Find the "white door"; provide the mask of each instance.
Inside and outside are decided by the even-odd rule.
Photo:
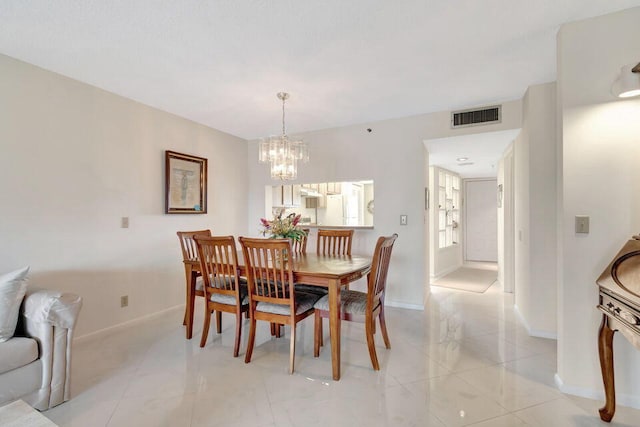
[[[465,259],[471,261],[488,261],[497,262],[497,180],[466,180],[465,185],[465,198],[464,202],[465,210]]]

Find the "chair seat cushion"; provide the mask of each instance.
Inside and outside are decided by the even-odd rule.
[[[295,289],[306,293],[312,293],[320,295],[320,297],[324,296],[328,294],[328,289],[324,287],[314,286],[315,285],[301,284],[295,284]]]
[[[216,293],[215,292],[211,294],[210,300],[217,303],[231,305],[236,305],[236,298],[231,295]],[[241,283],[240,288],[240,293],[241,305],[248,305],[249,303],[248,290],[246,284]]]
[[[196,279],[195,287],[196,291],[203,291],[204,286],[204,282],[202,276],[197,276]]]
[[[340,294],[341,304],[341,313],[358,314],[364,315],[366,313],[367,303],[367,294],[363,292],[351,290],[342,290]],[[321,298],[315,303],[314,308],[318,310],[329,311],[329,298],[328,295]]]
[[[319,295],[310,293],[302,292],[295,290],[295,302],[296,314],[301,314],[313,308],[315,303],[320,297]],[[275,314],[284,315],[290,315],[290,305],[268,303],[264,302],[258,302],[255,309],[258,311]]]
[[[204,281],[201,275],[196,277],[196,282],[195,287],[196,291],[203,291],[204,289]],[[246,278],[242,277],[239,278],[239,282],[242,286],[244,284],[246,287],[247,283],[247,282]]]
[[[0,344],[0,374],[29,364],[38,358],[38,346],[35,339],[23,337],[14,337]]]

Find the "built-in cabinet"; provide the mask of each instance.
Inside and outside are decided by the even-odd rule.
[[[326,194],[329,195],[334,195],[341,194],[342,192],[342,183],[338,182],[332,182],[326,184]]]
[[[331,195],[338,195],[342,194],[342,182],[328,182],[330,183],[310,184],[278,185],[272,187],[273,206],[282,207],[297,207],[302,205],[304,199],[304,205],[308,208],[324,208],[326,205],[326,196]]]
[[[438,173],[438,248],[444,248],[458,244],[460,240],[460,230],[459,226],[460,222],[460,185],[461,181],[459,176],[451,172],[440,169]]]
[[[430,270],[433,278],[438,278],[462,266],[462,246],[461,242],[462,236],[461,210],[462,204],[462,180],[458,174],[433,165],[429,170],[429,184],[430,198],[433,202],[429,209],[430,249]]]
[[[272,194],[273,200],[272,202],[273,206],[288,207],[300,206],[302,201],[301,194],[301,186],[296,184],[297,185],[285,185],[273,186],[272,190]]]

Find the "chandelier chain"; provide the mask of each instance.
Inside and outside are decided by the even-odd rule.
[[[285,105],[286,97],[283,96],[282,99],[282,133],[283,137],[286,135],[285,130]]]

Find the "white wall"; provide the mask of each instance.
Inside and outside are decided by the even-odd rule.
[[[431,175],[430,158],[428,150],[424,147],[423,150],[424,161],[423,178],[424,187],[423,200],[424,205],[423,220],[423,234],[422,238],[425,243],[424,248],[423,261],[423,276],[425,279],[423,297],[423,306],[426,306],[430,293],[430,273],[431,251],[433,250],[429,231],[430,217],[433,210],[430,190],[431,192],[430,183]]]
[[[569,24],[561,28],[558,39],[558,84],[562,117],[563,195],[564,215],[561,229],[563,270],[559,298],[559,322],[558,377],[562,390],[571,393],[601,398],[603,394],[596,339],[601,315],[595,308],[598,301],[596,279],[627,239],[640,230],[640,170],[637,164],[640,157],[640,99],[619,100],[611,95],[610,88],[623,65],[640,61],[638,42],[640,38],[640,7]],[[617,333],[614,342],[617,400],[620,404],[640,407],[640,353]],[[574,215],[588,215],[591,219],[591,234],[579,235],[574,233]]]
[[[0,192],[3,201],[0,213],[0,273],[26,265],[31,265],[31,285],[64,290],[82,295],[84,301],[76,336],[80,336],[136,318],[184,303],[185,282],[176,230],[211,228],[217,233],[242,234],[246,231],[247,191],[247,142],[243,140],[7,57],[0,54]],[[209,163],[208,215],[164,215],[164,153],[166,149],[207,157]],[[129,295],[129,308],[120,309],[120,295]],[[130,229],[120,229],[120,217],[130,217]]]
[[[521,101],[503,102],[503,115],[501,124],[451,130],[449,112],[443,112],[305,133],[300,135],[310,146],[310,162],[299,166],[298,182],[319,182],[373,179],[375,187],[375,209],[374,230],[356,230],[353,252],[372,253],[377,236],[398,232],[399,236],[395,246],[389,273],[387,303],[411,307],[422,307],[428,282],[425,263],[427,251],[427,243],[422,237],[425,233],[424,203],[425,171],[427,164],[423,146],[423,140],[467,134],[519,128],[521,124]],[[257,143],[250,143],[247,162],[249,170],[249,207],[248,230],[257,236],[259,219],[264,213],[264,186],[271,183],[267,166],[257,163]],[[400,214],[408,214],[408,226],[399,226]],[[367,132],[366,128],[372,128],[372,133]]]
[[[530,280],[531,271],[530,266],[530,246],[529,241],[530,219],[530,153],[530,113],[529,91],[527,91],[523,99],[523,125],[520,133],[514,142],[513,156],[514,166],[514,227],[515,231],[514,262],[514,287],[516,309],[530,334],[530,321],[532,313],[529,305],[531,297]]]
[[[556,216],[556,181],[557,177],[556,164],[556,150],[558,142],[556,133],[557,119],[556,96],[556,83],[531,86],[528,93],[531,104],[530,154],[531,174],[534,178],[530,180],[530,201],[531,283],[532,289],[530,305],[532,312],[529,324],[533,335],[551,338],[557,338],[557,292],[558,286],[556,244],[557,239]]]
[[[529,87],[523,99],[523,128],[514,145],[515,226],[515,291],[516,305],[530,334],[536,336],[551,338],[557,337],[557,268],[556,245],[556,110],[556,87],[554,82]]]
[[[505,236],[504,199],[505,168],[505,157],[504,155],[498,160],[496,186],[502,186],[503,191],[502,196],[502,202],[497,207],[497,247],[498,273],[497,280],[504,286],[504,274]]]
[[[513,148],[514,144],[512,143],[507,148],[500,159],[498,164],[497,185],[502,185],[502,203],[497,210],[498,231],[497,235],[498,271],[498,279],[503,286],[503,290],[510,293],[514,292],[514,264],[515,250],[513,200]]]

